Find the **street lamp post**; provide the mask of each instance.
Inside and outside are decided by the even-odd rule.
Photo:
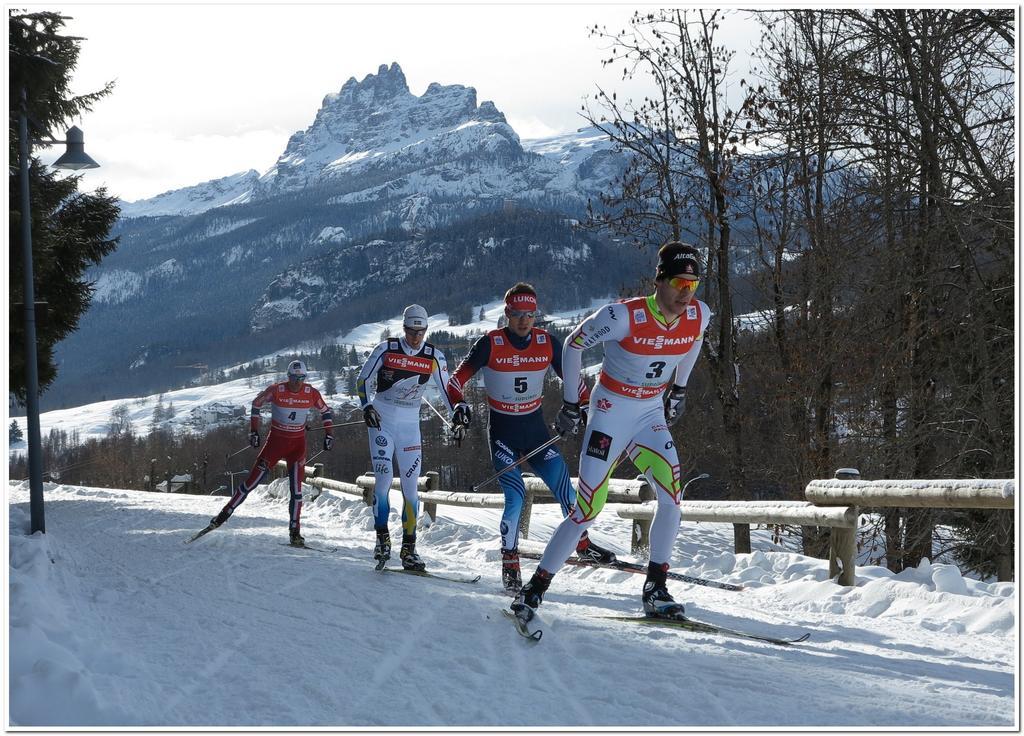
[[[31,237],[32,220],[30,206],[29,151],[27,92],[23,85],[21,92],[19,123],[19,149],[22,251],[24,276],[24,321],[25,339],[27,435],[30,490],[30,533],[45,532],[42,480],[42,466],[38,390],[38,375],[32,244]],[[40,141],[47,143],[67,143],[67,152],[53,163],[54,167],[74,170],[99,167],[97,163],[84,153],[84,138],[80,129],[73,127],[68,130],[66,141]]]

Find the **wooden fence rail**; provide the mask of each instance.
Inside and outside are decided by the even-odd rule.
[[[805,501],[681,501],[681,520],[714,523],[820,526],[830,528],[830,575],[841,585],[854,585],[857,536],[861,507],[1013,509],[1015,504],[1015,480],[854,480],[857,470],[841,469],[835,479],[811,481],[805,489]],[[650,528],[657,506],[654,493],[643,476],[633,480],[611,479],[608,500],[619,517],[632,520],[631,551],[639,557],[648,554]],[[447,492],[438,488],[438,473],[431,471],[418,478],[417,486],[424,511],[434,521],[438,505],[501,509],[504,505],[504,494],[498,493]],[[306,467],[308,484],[320,489],[328,489],[360,497],[371,506],[375,479],[373,475],[363,474],[352,483],[322,478],[322,466]],[[539,478],[526,474],[523,478],[527,493],[520,522],[520,536],[527,539],[533,503],[557,503],[550,491]],[[400,480],[392,480],[392,490],[400,490]],[[284,470],[283,460],[277,467]]]
[[[1015,482],[1011,480],[878,480],[873,481],[828,479],[811,481],[806,487],[805,498],[812,503],[823,506],[854,504],[871,507],[1013,509],[1015,500]]]
[[[856,507],[820,507],[808,502],[794,501],[684,501],[680,502],[681,520],[686,521],[782,525],[809,525],[830,527],[830,576],[840,575],[840,584],[852,586],[856,554],[856,534],[858,519]],[[623,518],[652,520],[657,508],[657,503],[644,503],[634,508],[625,507],[617,509],[617,515]]]

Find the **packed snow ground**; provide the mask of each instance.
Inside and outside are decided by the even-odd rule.
[[[895,575],[880,567],[859,568],[857,586],[843,589],[827,579],[827,562],[776,549],[764,532],[755,532],[755,553],[734,556],[729,525],[684,523],[673,555],[677,572],[747,585],[740,593],[669,583],[693,618],[787,638],[810,632],[810,641],[792,647],[602,620],[601,615],[638,613],[641,575],[567,566],[556,578],[540,610],[545,636],[539,644],[523,640],[500,612],[510,602],[500,589],[497,510],[440,507],[438,521],[420,529],[420,552],[432,570],[482,575],[476,586],[373,572],[371,511],[358,498],[329,492],[307,501],[303,516],[306,541],[335,551],[320,553],[285,546],[287,521],[286,481],[258,488],[225,526],[188,546],[182,541],[206,524],[224,498],[46,485],[46,533],[29,536],[28,483],[9,484],[10,721],[17,726],[305,726],[914,727],[1016,728],[1017,586],[964,579],[955,567],[929,564]],[[609,505],[592,531],[596,539],[627,557],[630,526]],[[539,550],[560,517],[555,506],[536,506],[525,548]],[[391,529],[397,542],[399,525],[393,511]]]

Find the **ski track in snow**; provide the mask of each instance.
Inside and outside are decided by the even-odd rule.
[[[354,497],[306,489],[303,535],[328,553],[287,547],[286,480],[255,490],[227,524],[190,545],[182,543],[217,512],[224,498],[45,485],[47,534],[29,536],[28,483],[9,485],[10,718],[18,726],[330,726],[891,727],[1009,727],[1016,725],[1017,586],[953,578],[957,569],[928,563],[895,576],[877,567],[858,568],[858,586],[844,589],[827,580],[827,562],[773,548],[766,532],[755,531],[755,553],[733,555],[730,525],[684,524],[675,550],[676,571],[750,586],[741,594],[674,583],[672,590],[694,618],[743,630],[787,637],[812,632],[810,642],[792,647],[604,620],[600,616],[638,613],[642,576],[619,571],[566,567],[558,574],[539,611],[542,642],[525,642],[500,612],[511,600],[501,589],[496,510],[441,507],[437,522],[420,528],[419,549],[431,570],[483,575],[475,586],[373,571],[371,510]],[[607,509],[593,529],[594,537],[628,558],[629,524]],[[559,520],[556,507],[538,506],[522,548],[538,551]],[[394,510],[390,529],[396,540],[401,528]],[[524,559],[524,577],[537,564]]]

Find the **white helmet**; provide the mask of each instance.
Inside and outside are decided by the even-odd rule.
[[[424,307],[417,304],[413,304],[404,309],[403,327],[416,330],[427,329],[428,325],[428,314]]]
[[[303,380],[306,378],[307,372],[305,364],[300,360],[294,360],[289,363],[287,371],[288,377]]]

